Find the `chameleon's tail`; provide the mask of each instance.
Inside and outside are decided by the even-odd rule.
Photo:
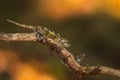
[[[34,30],[36,27],[29,25],[25,25],[11,20],[9,19],[7,19],[5,20],[16,25],[21,27]]]

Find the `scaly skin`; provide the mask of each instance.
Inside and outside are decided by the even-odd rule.
[[[55,32],[51,31],[45,27],[38,26],[34,26],[22,24],[11,20],[9,19],[7,19],[7,21],[21,27],[33,30],[37,35],[37,38],[40,38],[42,36],[49,38],[50,38],[55,41],[61,46],[65,47],[69,47],[70,45],[69,43],[68,45],[68,40],[66,40],[66,39],[61,37],[59,34],[55,34]]]

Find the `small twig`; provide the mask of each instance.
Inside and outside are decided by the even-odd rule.
[[[14,34],[10,33],[1,33],[0,36],[0,40],[11,41],[36,41],[36,38],[35,33],[12,33]]]

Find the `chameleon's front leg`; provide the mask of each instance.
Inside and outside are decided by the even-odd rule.
[[[43,44],[46,43],[46,37],[43,32],[43,31],[38,29],[37,27],[34,31],[38,42],[42,42]],[[55,51],[53,47],[49,45],[48,46],[49,53],[52,57],[53,55],[53,54]]]

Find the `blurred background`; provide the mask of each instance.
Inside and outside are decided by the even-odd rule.
[[[14,33],[18,32],[22,33],[27,32],[29,33],[33,31],[25,29],[24,29],[10,23],[6,22],[6,19],[10,19],[21,23],[33,25],[39,25],[44,26],[58,33],[69,40],[71,45],[69,49],[68,50],[74,54],[78,55],[85,52],[86,56],[83,61],[83,65],[103,65],[112,67],[118,69],[120,69],[120,18],[120,0],[0,0],[0,32],[3,33],[3,32],[8,33]],[[71,71],[65,66],[61,62],[61,61],[57,55],[51,56],[47,53],[49,52],[46,46],[43,45],[38,43],[32,42],[10,42],[0,41],[0,80],[79,80],[72,71]],[[118,78],[112,76],[106,75],[99,75],[95,76],[87,76],[82,78],[82,80],[118,80]]]

